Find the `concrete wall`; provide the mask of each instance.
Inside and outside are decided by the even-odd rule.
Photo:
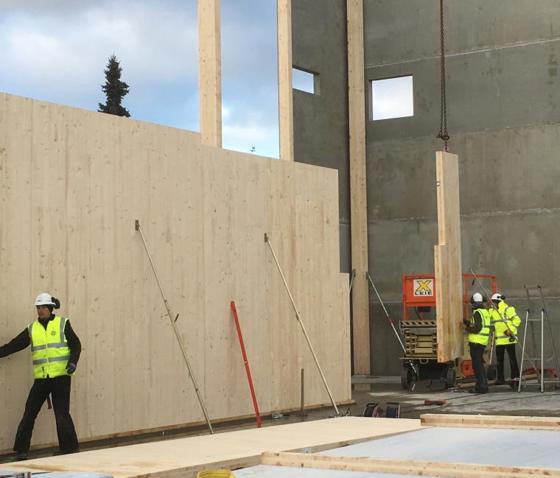
[[[560,143],[560,86],[558,76],[560,53],[560,4],[555,0],[507,0],[453,0],[447,0],[446,4],[446,40],[450,150],[460,156],[463,258],[464,272],[497,273],[499,285],[521,312],[526,308],[523,284],[538,283],[544,285],[555,331],[559,330],[556,316],[560,311],[559,265],[555,238],[559,228],[560,194],[556,184],[560,171],[556,152]],[[433,245],[436,241],[435,151],[443,146],[435,137],[439,130],[440,87],[439,78],[439,4],[424,0],[365,0],[365,44],[366,82],[377,79],[406,75],[414,76],[414,117],[368,122],[368,213],[370,270],[394,318],[401,318],[401,274],[433,272]],[[294,64],[321,74],[321,93],[316,96],[294,91],[295,160],[326,165],[339,169],[342,264],[348,268],[348,221],[349,217],[346,103],[345,1],[293,0],[293,32]],[[376,301],[372,305],[372,370],[379,375],[400,373],[399,347]]]
[[[319,92],[314,95],[294,89],[294,155],[296,161],[338,169],[339,174],[340,210],[341,271],[350,272],[350,229],[348,146],[347,54],[346,39],[346,0],[292,0],[293,66],[319,75]]]
[[[500,288],[522,312],[525,308],[523,284],[543,284],[554,321],[554,334],[558,337],[560,305],[560,264],[556,237],[560,230],[560,202],[558,149],[560,145],[560,81],[558,77],[558,64],[560,57],[560,4],[556,1],[447,0],[446,7],[449,131],[451,135],[450,151],[459,154],[464,272],[497,273]],[[368,205],[370,268],[395,317],[400,317],[402,273],[433,273],[433,245],[436,241],[435,150],[443,147],[435,137],[439,130],[439,4],[424,0],[365,0],[366,80],[406,75],[414,76],[414,117],[368,122]],[[399,373],[399,349],[378,307],[372,307],[372,370],[379,375]]]

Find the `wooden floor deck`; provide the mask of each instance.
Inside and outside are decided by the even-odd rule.
[[[91,472],[108,474],[118,478],[148,477],[169,478],[186,478],[195,475],[201,469],[223,466],[234,468],[252,466],[258,464],[262,453],[268,451],[317,451],[357,443],[371,439],[421,429],[420,419],[395,419],[351,417],[342,417],[329,419],[230,432],[90,451],[71,455],[45,458],[3,465],[5,469],[36,471]]]

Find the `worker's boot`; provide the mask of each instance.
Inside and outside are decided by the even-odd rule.
[[[26,452],[16,452],[15,457],[15,461],[23,461],[28,459],[28,453]]]
[[[80,450],[81,449],[77,448],[73,450],[60,450],[60,449],[54,452],[52,456],[57,456],[71,454],[80,452]]]
[[[469,393],[480,394],[484,394],[488,393],[488,388],[484,388],[486,389],[475,387],[477,388],[471,389],[468,391]]]

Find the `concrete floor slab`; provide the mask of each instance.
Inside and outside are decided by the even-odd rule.
[[[350,456],[405,460],[416,460],[513,466],[526,466],[552,468],[560,468],[560,455],[558,451],[560,443],[560,434],[555,431],[466,428],[451,428],[435,427],[413,431],[399,435],[375,440],[322,452],[321,454],[337,456]]]
[[[407,390],[403,390],[400,386],[387,382],[379,385],[372,385],[373,391],[354,393],[354,397],[360,405],[354,407],[353,412],[355,414],[365,407],[365,403],[372,402],[380,403],[382,407],[386,402],[397,402],[401,404],[401,417],[410,418],[415,418],[424,413],[488,414],[508,415],[543,416],[560,415],[560,390],[552,390],[540,393],[534,386],[520,393],[514,392],[507,386],[492,386],[489,393],[485,395],[471,394],[464,390],[430,390],[425,382],[413,392]],[[446,400],[447,404],[443,406],[424,406],[424,400]]]

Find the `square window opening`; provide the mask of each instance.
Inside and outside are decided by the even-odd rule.
[[[315,95],[319,93],[319,75],[315,73],[295,67],[292,67],[292,88]]]
[[[370,104],[371,110],[371,119],[375,121],[387,119],[409,117],[414,116],[413,81],[413,76],[404,76],[400,77],[375,80],[370,81],[371,102]]]

